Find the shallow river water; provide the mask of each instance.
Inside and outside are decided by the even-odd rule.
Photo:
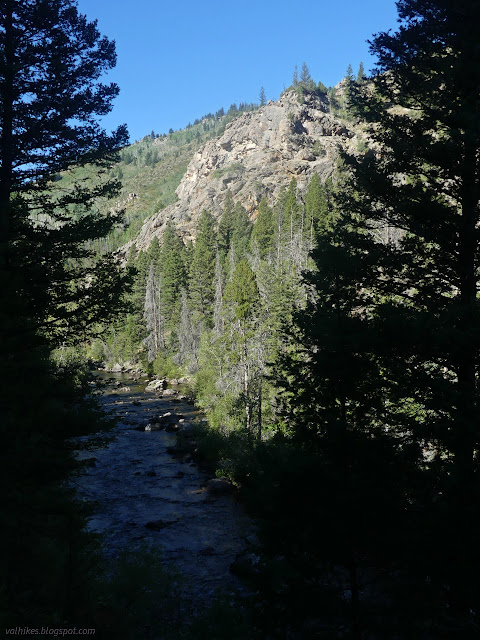
[[[175,444],[177,435],[163,431],[144,432],[135,428],[147,424],[150,416],[167,412],[183,416],[186,425],[197,416],[191,405],[172,397],[158,397],[154,392],[145,392],[145,380],[134,382],[125,374],[108,373],[105,377],[113,379],[99,397],[105,410],[116,416],[117,424],[112,433],[114,439],[106,445],[96,448],[89,446],[76,452],[80,459],[93,458],[92,463],[83,474],[73,479],[80,495],[93,501],[95,506],[89,525],[92,531],[104,534],[105,555],[112,557],[150,542],[163,548],[165,560],[181,572],[185,577],[193,596],[203,598],[212,596],[219,587],[238,590],[243,588],[229,570],[238,553],[245,549],[247,539],[254,535],[254,525],[232,496],[211,496],[204,487],[210,478],[187,459],[181,460],[168,453],[167,448]],[[155,529],[145,526],[153,522],[158,523]],[[115,387],[116,382],[128,388]],[[83,439],[82,448],[89,444]]]

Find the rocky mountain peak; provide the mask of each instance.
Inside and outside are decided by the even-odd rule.
[[[287,187],[292,178],[296,179],[300,190],[305,189],[314,173],[318,173],[323,181],[333,173],[339,148],[344,147],[354,135],[353,130],[343,121],[331,114],[327,95],[306,94],[301,96],[294,89],[286,91],[277,102],[270,101],[256,111],[244,113],[226,126],[224,133],[219,137],[208,141],[192,158],[176,191],[178,201],[155,214],[146,220],[134,244],[140,249],[147,248],[155,236],[161,237],[168,221],[172,220],[185,239],[194,238],[197,220],[203,210],[207,210],[217,217],[221,215],[227,190],[232,192],[235,201],[240,201],[254,220],[260,200],[264,195],[270,202],[276,198],[283,187]]]

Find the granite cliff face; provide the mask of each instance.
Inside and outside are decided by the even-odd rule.
[[[258,204],[264,195],[270,203],[274,201],[283,187],[287,187],[292,177],[296,179],[300,191],[306,188],[314,173],[318,173],[322,181],[333,173],[339,148],[354,146],[356,136],[349,126],[330,114],[327,96],[307,95],[300,101],[296,92],[292,90],[287,92],[276,102],[270,102],[256,111],[243,114],[227,126],[223,135],[206,143],[193,157],[176,191],[178,201],[147,219],[134,243],[140,249],[147,248],[155,236],[161,237],[168,221],[172,220],[184,239],[194,238],[198,218],[203,210],[207,210],[217,217],[221,215],[227,190],[231,191],[235,201],[239,201],[247,210],[251,218],[255,219]]]

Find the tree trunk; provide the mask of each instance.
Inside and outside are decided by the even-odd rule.
[[[259,379],[258,401],[257,414],[257,440],[260,442],[262,438],[262,378],[260,374]]]
[[[247,432],[250,432],[251,428],[251,407],[249,393],[249,381],[248,358],[248,352],[246,339],[245,332],[245,327],[242,327],[243,341],[243,354],[244,358],[243,369],[243,389],[245,401],[245,405],[246,425]]]

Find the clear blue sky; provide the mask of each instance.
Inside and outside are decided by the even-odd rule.
[[[396,27],[396,9],[394,0],[307,0],[303,2],[288,0],[244,0],[232,3],[207,0],[78,0],[79,10],[92,20],[96,18],[101,33],[116,41],[118,58],[117,67],[104,78],[118,83],[121,90],[113,111],[102,123],[108,130],[126,121],[132,142],[155,130],[156,134],[182,128],[202,115],[239,102],[258,102],[260,86],[264,86],[267,99],[277,99],[283,88],[290,85],[295,64],[300,68],[304,60],[309,67],[313,78],[329,86],[341,80],[350,62],[355,73],[361,60],[367,71],[373,67],[374,61],[368,51],[367,41],[374,33]]]

